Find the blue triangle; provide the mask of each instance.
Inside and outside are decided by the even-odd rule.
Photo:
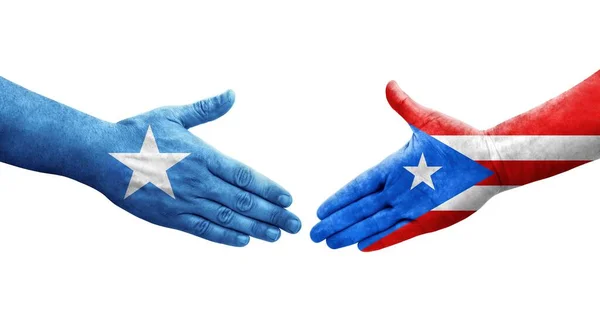
[[[482,181],[492,175],[492,171],[412,125],[413,137],[409,143],[398,152],[390,157],[388,163],[393,171],[389,175],[386,184],[386,193],[393,197],[388,200],[395,207],[403,207],[402,215],[397,218],[408,219],[415,219]],[[414,177],[415,176],[403,167],[408,166],[418,166],[422,154],[425,158],[427,165],[432,167],[436,166],[441,168],[431,175],[434,189],[423,182],[411,189]],[[405,219],[393,227],[360,243],[359,248],[364,249],[407,223]]]

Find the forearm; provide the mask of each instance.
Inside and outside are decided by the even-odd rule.
[[[506,121],[486,131],[491,135],[600,135],[600,70],[571,89],[533,109]]]
[[[543,179],[563,172],[580,165],[600,158],[600,72],[597,72],[584,81],[557,97],[533,109],[506,121],[486,131],[493,145],[490,149],[492,159],[503,164],[496,164],[498,180],[506,185],[520,185]]]
[[[84,175],[80,170],[88,168],[92,161],[92,156],[97,155],[94,149],[99,134],[112,125],[23,88],[5,79],[0,77],[0,161],[6,163],[31,170],[67,176],[83,182]],[[80,171],[75,173],[75,168]]]

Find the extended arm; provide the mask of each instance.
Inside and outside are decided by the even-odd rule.
[[[190,133],[186,129],[216,119],[229,111],[234,101],[234,94],[231,90],[218,96],[188,105],[161,108],[115,123],[105,122],[46,98],[0,78],[0,161],[31,170],[61,175],[77,180],[98,190],[118,206],[139,217],[156,224],[184,231],[209,240],[234,246],[245,246],[250,236],[272,242],[280,239],[280,229],[296,234],[301,227],[300,219],[286,209],[292,202],[291,195],[279,185],[239,162],[222,154]]]
[[[600,71],[553,100],[486,131],[482,131],[434,110],[422,106],[411,99],[393,81],[388,84],[386,94],[389,104],[413,127],[414,135],[406,146],[354,180],[322,204],[317,213],[321,221],[311,230],[311,237],[317,242],[327,239],[327,244],[334,249],[357,243],[362,251],[372,251],[387,247],[419,235],[439,230],[463,220],[479,209],[488,199],[502,191],[555,175],[600,157]]]
[[[109,142],[97,140],[113,135],[108,130],[113,129],[115,125],[103,121],[27,90],[5,79],[0,76],[0,161],[27,169],[42,172],[62,175],[73,178],[85,183],[90,177],[85,166],[92,164],[93,156],[98,152],[108,152],[103,146]]]
[[[494,145],[494,150],[490,152],[492,162],[482,162],[486,165],[494,164],[496,176],[486,180],[486,184],[500,184],[506,186],[519,186],[558,174],[580,165],[600,158],[600,72],[597,72],[576,86],[555,98],[546,102],[539,106],[485,131]]]

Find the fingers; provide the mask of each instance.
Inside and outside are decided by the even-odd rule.
[[[416,220],[410,220],[402,220],[388,229],[368,237],[358,242],[358,246],[359,250],[367,252],[374,251],[384,248],[419,235],[424,234],[424,232]],[[397,241],[391,239],[390,237],[396,238],[396,236],[391,236],[398,233],[402,234],[405,239]]]
[[[333,214],[335,212],[362,198],[379,190],[382,188],[385,181],[383,173],[382,174],[378,168],[373,168],[360,175],[337,192],[324,202],[317,210],[317,216],[322,220]]]
[[[381,232],[391,227],[401,219],[400,214],[402,213],[397,209],[385,209],[351,226],[346,229],[327,238],[327,244],[331,249],[336,249],[351,245],[371,236]]]
[[[387,84],[386,91],[386,97],[390,105],[399,115],[403,117],[405,121],[411,125],[418,127],[420,126],[422,121],[426,120],[429,115],[435,111],[424,107],[414,101],[401,89],[395,81],[391,81]]]
[[[177,120],[187,129],[216,119],[227,113],[232,106],[235,100],[235,93],[231,90],[229,90],[224,93],[192,104],[174,107],[172,109]]]
[[[288,192],[279,185],[266,177],[243,164],[235,160],[223,155],[216,155],[210,161],[208,165],[210,171],[216,176],[229,183],[242,189],[246,190],[267,200],[274,204],[284,207],[290,206],[292,202],[292,198],[289,192]]]
[[[178,223],[178,229],[183,231],[205,239],[214,242],[237,247],[242,247],[248,244],[250,239],[249,236],[236,231],[222,227],[199,216],[191,214],[183,214],[179,216]]]
[[[209,199],[219,203],[242,215],[271,224],[293,234],[297,233],[301,227],[301,222],[294,214],[279,206],[271,203],[260,197],[225,182],[220,182],[214,186],[211,192],[207,195]]]
[[[222,205],[207,199],[201,199],[194,203],[194,206],[204,217],[212,222],[227,228],[232,229],[256,238],[270,242],[274,242],[278,240],[281,234],[280,229],[271,225],[256,220],[240,214]]]
[[[422,215],[413,220],[401,220],[390,228],[377,234],[364,239],[359,242],[359,249],[363,251],[373,251],[382,249],[407,240],[420,235],[440,230],[453,225],[469,217],[475,211],[466,211],[462,210],[450,211],[441,211],[433,210]]]
[[[367,217],[381,210],[385,205],[385,203],[378,194],[373,194],[362,199],[338,211],[337,211],[314,226],[310,233],[311,239],[315,242],[320,242],[329,237],[357,223]]]

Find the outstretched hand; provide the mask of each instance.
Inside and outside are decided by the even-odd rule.
[[[92,142],[105,151],[96,151],[89,163],[94,173],[78,176],[78,168],[70,176],[92,186],[107,196],[115,204],[138,217],[159,225],[187,232],[211,241],[233,246],[245,246],[251,237],[273,242],[279,239],[282,229],[290,233],[297,233],[301,227],[300,219],[286,209],[292,202],[291,195],[279,185],[241,163],[222,154],[192,134],[187,129],[216,119],[228,112],[234,102],[234,92],[229,92],[189,105],[160,108],[149,112],[90,132]]]
[[[600,71],[559,96],[487,130],[480,130],[433,110],[421,106],[405,94],[395,82],[390,82],[385,91],[390,106],[409,123],[414,133],[412,138],[403,148],[351,182],[322,204],[317,213],[321,221],[311,230],[311,237],[316,243],[326,239],[330,248],[339,248],[355,243],[364,251],[378,250],[422,234],[443,229],[468,217],[480,208],[492,197],[500,192],[550,177],[600,158],[600,129],[598,125],[600,96]]]
[[[316,242],[326,241],[328,246],[334,249],[358,243],[359,250],[367,251],[376,250],[421,234],[438,230],[451,225],[467,217],[464,211],[447,210],[442,205],[453,197],[454,205],[479,208],[491,195],[486,198],[470,195],[466,190],[492,175],[493,171],[483,166],[428,134],[460,134],[483,135],[483,133],[457,120],[421,106],[409,98],[398,86],[395,82],[390,82],[385,92],[390,104],[410,125],[413,131],[412,139],[403,147],[376,166],[363,173],[324,202],[317,211],[317,215],[321,221],[311,230],[311,239]]]

